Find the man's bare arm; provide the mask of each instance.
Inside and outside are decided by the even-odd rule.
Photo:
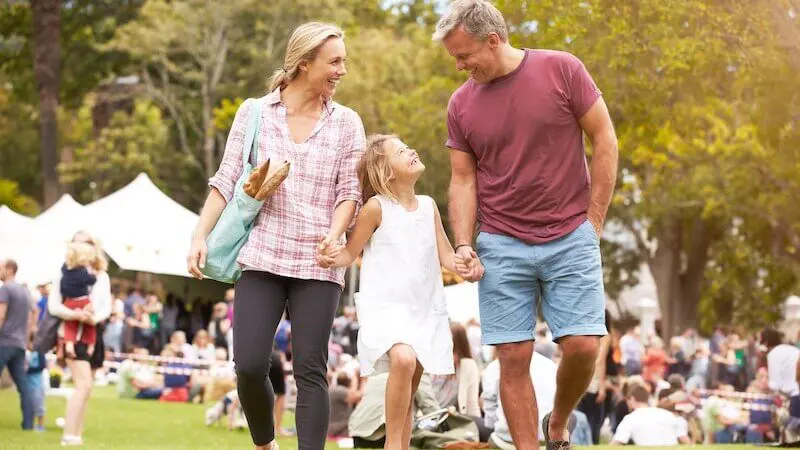
[[[601,96],[579,121],[580,126],[592,142],[593,150],[593,155],[590,168],[591,184],[590,200],[587,212],[588,217],[600,237],[616,183],[618,159],[618,146],[615,131],[606,104]]]
[[[474,156],[470,153],[458,150],[450,149],[450,155],[452,175],[449,190],[449,203],[448,208],[449,220],[454,234],[455,246],[467,245],[471,246],[472,240],[476,225],[477,217],[477,163]]]

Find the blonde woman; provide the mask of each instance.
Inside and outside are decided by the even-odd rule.
[[[103,366],[104,350],[102,339],[98,339],[93,353],[89,352],[88,346],[82,342],[75,343],[73,355],[68,355],[66,361],[75,385],[75,390],[67,402],[66,418],[62,439],[62,445],[81,445],[85,414],[93,383],[93,370]],[[87,325],[98,326],[110,316],[112,300],[110,288],[110,281],[107,271],[107,261],[100,246],[87,232],[82,231],[73,236],[72,243],[86,243],[95,247],[95,256],[91,266],[96,275],[96,280],[89,295],[89,305],[81,310],[73,310],[65,306],[59,289],[53,289],[48,300],[49,313],[66,321],[77,320]],[[53,281],[53,286],[60,286],[60,276]],[[101,336],[103,330],[97,330]]]
[[[362,200],[355,168],[366,145],[363,124],[358,114],[332,100],[338,84],[347,72],[345,66],[346,54],[342,31],[335,26],[319,23],[307,23],[295,29],[288,42],[283,67],[273,74],[260,118],[260,133],[257,137],[257,161],[291,162],[291,171],[278,190],[264,203],[247,242],[237,256],[244,273],[235,286],[233,346],[239,395],[253,441],[258,449],[276,449],[273,409],[275,399],[270,383],[266,383],[277,325],[287,307],[293,320],[293,368],[298,390],[296,421],[300,449],[323,449],[329,421],[329,405],[326,372],[328,339],[344,281],[344,269],[322,268],[316,264],[317,253],[340,241]],[[188,261],[189,271],[199,279],[207,251],[205,240],[233,195],[234,186],[242,171],[242,146],[252,102],[246,100],[237,111],[219,170],[209,181],[210,191],[194,234]]]

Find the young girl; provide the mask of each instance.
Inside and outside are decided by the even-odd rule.
[[[423,372],[444,375],[454,373],[452,343],[441,275],[441,266],[474,281],[483,270],[477,258],[466,261],[455,254],[445,233],[437,206],[431,197],[415,195],[414,186],[425,168],[417,153],[394,136],[376,135],[369,138],[366,151],[359,164],[358,175],[367,200],[360,214],[346,247],[330,245],[320,249],[319,262],[323,267],[342,267],[350,265],[363,250],[360,289],[356,303],[360,326],[357,344],[362,376],[389,371],[386,395],[386,449],[398,450],[410,448],[412,400]]]
[[[64,306],[72,310],[81,310],[90,304],[89,293],[98,278],[91,272],[91,264],[96,258],[94,246],[80,242],[73,242],[68,245],[66,262],[62,267],[62,276],[60,282],[60,290]],[[86,345],[88,355],[93,355],[96,341],[96,328],[92,325],[75,320],[66,320],[64,324],[64,338],[66,355],[75,358],[75,344],[80,341]]]

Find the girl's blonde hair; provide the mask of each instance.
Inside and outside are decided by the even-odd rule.
[[[89,245],[94,248],[94,260],[90,263],[93,269],[98,272],[105,272],[108,268],[108,261],[102,248],[99,241],[94,238],[91,234],[86,231],[80,230],[73,237],[73,243],[80,235],[84,238],[81,242]]]
[[[379,194],[384,195],[396,201],[396,195],[391,191],[390,183],[395,177],[394,172],[389,162],[387,152],[385,146],[389,140],[398,138],[394,135],[375,134],[368,136],[366,151],[362,156],[357,168],[357,174],[363,193],[363,199],[365,203],[370,197]]]
[[[95,248],[90,244],[83,242],[70,242],[67,247],[66,264],[67,268],[71,270],[77,267],[90,266],[96,258]]]
[[[310,22],[299,26],[293,32],[287,44],[286,52],[283,67],[274,72],[269,82],[269,90],[273,91],[279,87],[283,88],[300,74],[300,64],[314,61],[320,49],[330,38],[344,38],[344,33],[338,26],[317,22]]]

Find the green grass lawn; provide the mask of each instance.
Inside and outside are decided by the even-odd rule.
[[[113,387],[95,388],[89,407],[84,435],[85,447],[116,449],[125,448],[148,449],[225,449],[229,448],[246,449],[253,448],[247,431],[227,431],[223,426],[207,427],[203,424],[205,406],[189,404],[165,404],[154,401],[132,400],[119,400]],[[0,449],[59,449],[61,430],[54,425],[56,417],[63,416],[66,402],[63,398],[47,397],[46,433],[23,432],[18,428],[21,419],[16,391],[12,388],[0,390]],[[297,449],[295,438],[285,438],[278,441],[282,450]],[[721,445],[713,447],[720,449],[735,450],[743,448],[753,448],[748,446]],[[286,426],[293,427],[293,417],[287,414]],[[334,443],[329,443],[327,449],[339,449]],[[593,449],[604,450],[612,447],[598,446]]]

